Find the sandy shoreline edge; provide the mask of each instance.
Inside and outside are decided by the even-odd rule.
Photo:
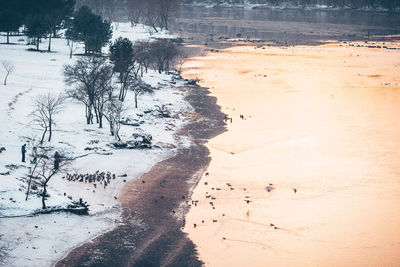
[[[209,152],[204,144],[211,138],[221,133],[225,130],[223,119],[224,117],[216,103],[216,98],[210,96],[207,88],[196,86],[185,86],[181,89],[187,91],[186,99],[193,107],[196,113],[189,124],[176,134],[189,137],[193,143],[190,147],[178,149],[176,155],[157,164],[147,173],[138,179],[130,182],[124,187],[120,197],[121,205],[123,210],[122,219],[122,224],[86,243],[73,249],[62,259],[57,262],[54,266],[163,266],[167,265],[198,266],[202,265],[197,256],[197,252],[193,243],[181,229],[185,221],[184,217],[189,208],[187,204],[193,189],[210,161]]]

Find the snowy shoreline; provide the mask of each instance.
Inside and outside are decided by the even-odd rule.
[[[32,195],[25,201],[25,187],[28,170],[32,165],[28,163],[20,164],[20,146],[24,143],[28,144],[28,155],[32,148],[28,141],[39,137],[40,131],[31,122],[29,115],[32,110],[32,98],[41,93],[62,93],[66,87],[63,82],[62,69],[63,65],[73,63],[78,56],[69,59],[69,52],[65,39],[53,39],[54,53],[43,53],[28,51],[25,36],[15,36],[10,39],[15,45],[0,45],[0,60],[12,61],[16,70],[9,78],[7,86],[0,85],[2,109],[0,111],[0,120],[7,126],[0,129],[0,146],[7,149],[0,154],[0,173],[6,174],[0,176],[0,266],[41,266],[52,265],[74,248],[117,226],[120,221],[122,211],[120,207],[118,197],[125,184],[147,172],[157,163],[173,156],[180,147],[188,146],[190,142],[186,138],[177,139],[176,131],[180,130],[187,122],[186,113],[191,111],[191,107],[184,99],[186,93],[178,89],[184,83],[172,75],[160,74],[151,70],[143,76],[143,80],[158,89],[151,95],[140,96],[138,109],[133,108],[133,98],[126,101],[129,108],[126,116],[136,126],[124,125],[121,130],[121,137],[126,140],[135,135],[151,135],[153,148],[145,150],[114,149],[107,145],[114,141],[106,126],[102,130],[95,125],[86,125],[84,118],[84,107],[69,100],[64,111],[59,118],[50,147],[67,152],[72,157],[82,157],[74,161],[70,169],[71,173],[93,174],[97,171],[114,173],[116,177],[106,188],[101,186],[94,187],[93,184],[63,179],[61,174],[50,180],[49,189],[50,196],[47,201],[48,206],[65,206],[73,200],[81,198],[89,204],[90,216],[81,216],[63,213],[57,213],[24,217],[4,217],[30,214],[41,207],[40,198]],[[114,38],[127,37],[133,41],[154,38],[175,38],[166,32],[149,34],[150,29],[138,24],[133,28],[127,23],[114,24]],[[155,106],[164,106],[172,115],[168,118],[162,118],[155,111]],[[41,46],[46,47],[46,40]],[[0,71],[1,79],[4,74]]]

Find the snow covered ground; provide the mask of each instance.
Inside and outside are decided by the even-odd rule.
[[[49,197],[46,204],[50,206],[60,205],[65,206],[73,200],[81,198],[90,205],[90,216],[80,216],[72,214],[56,213],[46,215],[26,216],[41,208],[41,199],[33,194],[25,202],[26,180],[29,170],[33,165],[29,164],[33,138],[36,142],[41,136],[41,130],[32,121],[30,114],[33,110],[32,101],[37,95],[45,93],[65,93],[62,70],[64,65],[73,63],[77,57],[69,58],[69,50],[65,39],[52,39],[52,53],[28,51],[31,47],[26,45],[26,36],[11,37],[12,45],[0,44],[0,61],[7,60],[15,66],[15,71],[9,77],[7,85],[0,84],[0,147],[7,149],[0,154],[0,224],[0,266],[48,266],[64,255],[68,250],[118,224],[120,213],[118,202],[118,195],[125,182],[138,177],[149,170],[156,163],[173,155],[177,147],[188,144],[187,140],[176,140],[175,132],[186,123],[184,113],[192,108],[184,101],[185,93],[178,89],[182,82],[171,83],[173,77],[150,70],[142,79],[159,89],[152,95],[139,96],[139,107],[135,110],[133,95],[129,93],[124,103],[127,110],[125,117],[141,126],[122,126],[120,134],[123,140],[132,139],[132,134],[151,134],[154,148],[146,150],[116,150],[106,145],[115,140],[109,133],[107,121],[102,130],[96,125],[86,125],[84,105],[68,99],[62,112],[56,117],[57,122],[51,143],[47,145],[54,151],[63,151],[73,157],[81,157],[74,161],[70,167],[69,173],[92,173],[99,171],[115,173],[117,177],[106,189],[101,186],[94,188],[93,184],[67,181],[60,174],[52,178],[49,184]],[[160,38],[171,38],[166,32],[150,35],[149,28],[139,25],[133,28],[128,24],[114,24],[114,39],[121,36],[129,38],[133,41],[155,37]],[[171,118],[162,118],[154,111],[156,106],[163,105],[171,112]],[[27,143],[27,163],[21,163],[21,146]],[[0,81],[4,78],[5,73],[0,64]],[[41,49],[47,48],[47,40],[43,40]],[[5,36],[0,36],[0,43],[5,42]],[[82,53],[82,47],[74,53]]]

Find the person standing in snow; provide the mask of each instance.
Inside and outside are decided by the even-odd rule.
[[[56,151],[54,157],[54,170],[57,171],[58,171],[59,167],[59,164],[61,160],[61,158],[60,154]]]
[[[21,148],[22,158],[22,162],[25,162],[25,158],[26,148],[26,144],[24,144]]]

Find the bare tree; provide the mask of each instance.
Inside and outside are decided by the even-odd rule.
[[[151,27],[156,32],[160,29],[168,29],[168,25],[171,17],[175,17],[179,9],[181,2],[180,0],[127,0],[129,16],[132,26],[138,23],[142,23]]]
[[[114,83],[112,81],[112,77],[113,73],[109,70],[102,75],[98,86],[95,91],[95,110],[98,117],[99,128],[103,128],[103,118],[107,103],[112,101],[113,99],[113,92],[116,87]]]
[[[127,5],[129,17],[132,26],[137,25],[135,24],[141,23],[151,27],[154,32],[158,32],[160,26],[160,17],[158,5],[156,5],[157,0],[128,0]]]
[[[32,153],[31,157],[32,155],[33,160],[31,160],[31,163],[35,164],[33,170],[30,168],[29,178],[26,195],[25,201],[29,200],[28,199],[29,193],[31,188],[32,178],[34,178],[33,175],[35,172],[38,165],[38,160],[39,156],[37,148],[39,147],[40,143],[35,141],[37,140],[35,138],[34,136],[32,139],[31,137]]]
[[[104,90],[108,85],[112,77],[112,66],[108,63],[106,58],[100,57],[84,57],[77,60],[77,62],[73,65],[68,65],[64,66],[65,83],[70,87],[67,91],[67,94],[71,97],[85,104],[85,111],[87,124],[93,124],[93,111],[96,116],[97,123],[100,124],[99,109],[98,111],[99,105],[97,105],[98,97],[104,96],[103,92],[98,92]],[[106,99],[105,98],[100,100],[102,101]]]
[[[138,73],[140,70],[139,64],[134,62],[122,76],[122,80],[120,82],[120,86],[121,84],[119,98],[122,101],[124,101],[126,97],[128,90],[132,84],[133,84],[137,81],[138,77]]]
[[[187,58],[186,54],[183,53],[179,53],[175,59],[175,60],[177,67],[178,72],[181,73],[182,71],[183,64],[184,64]]]
[[[151,51],[153,67],[160,73],[169,71],[171,66],[174,62],[176,58],[180,53],[180,52],[177,47],[173,42],[172,40],[165,39],[161,39],[151,43]]]
[[[53,127],[56,122],[54,117],[62,111],[64,98],[60,96],[56,96],[49,93],[50,94],[44,94],[40,95],[33,100],[34,110],[31,114],[35,121],[43,130],[42,138],[41,139],[40,144],[42,144],[44,140],[45,136],[47,132],[49,133],[48,138],[49,143],[51,140]]]
[[[38,160],[33,170],[31,175],[36,178],[40,178],[40,184],[43,189],[41,194],[42,198],[42,209],[46,209],[46,205],[45,201],[48,196],[47,192],[47,188],[48,184],[52,177],[59,172],[62,172],[66,170],[69,164],[70,160],[63,158],[57,151],[54,157],[46,155],[41,155]]]
[[[78,49],[77,43],[72,40],[68,40],[68,44],[67,44],[69,48],[69,56],[71,60],[72,58],[72,56],[74,52]]]
[[[66,92],[67,96],[80,102],[85,105],[85,115],[87,122],[87,124],[93,123],[93,117],[91,107],[91,101],[84,86],[75,86],[77,87],[71,89],[67,89]]]
[[[138,97],[143,94],[148,93],[153,93],[155,89],[148,84],[139,79],[140,80],[136,80],[135,82],[131,84],[130,89],[134,94],[135,106],[136,109],[138,106]]]
[[[15,69],[13,64],[10,61],[2,60],[1,63],[6,73],[6,75],[4,80],[4,84],[6,87],[7,83],[7,79],[10,74],[13,73],[14,69]]]
[[[151,49],[151,45],[149,41],[137,41],[133,47],[135,60],[139,65],[139,67],[142,77],[144,71],[147,73],[149,67],[152,60]]]
[[[160,28],[168,30],[169,21],[171,16],[175,14],[179,9],[180,1],[178,0],[157,0],[159,10],[160,22]]]
[[[115,137],[116,140],[121,141],[121,139],[119,135],[119,133],[121,126],[121,120],[125,110],[123,104],[123,102],[116,98],[113,98],[112,101],[108,102],[106,107],[104,116],[105,116],[109,123],[111,135]]]
[[[103,12],[102,17],[108,21],[117,21],[117,15],[116,13],[118,9],[118,0],[103,0]],[[117,24],[118,26],[118,22],[116,22]]]
[[[143,15],[144,7],[144,2],[142,1],[135,1],[131,0],[127,2],[128,17],[130,21],[132,27],[135,26],[141,22],[141,19]]]
[[[150,34],[152,34],[159,31],[160,21],[160,17],[158,11],[158,9],[154,8],[154,5],[152,9],[151,6],[150,8],[151,4],[150,2],[154,2],[150,0],[146,6],[146,8],[143,13],[144,15],[143,20],[143,24],[144,24],[151,27],[152,31],[150,31]]]

